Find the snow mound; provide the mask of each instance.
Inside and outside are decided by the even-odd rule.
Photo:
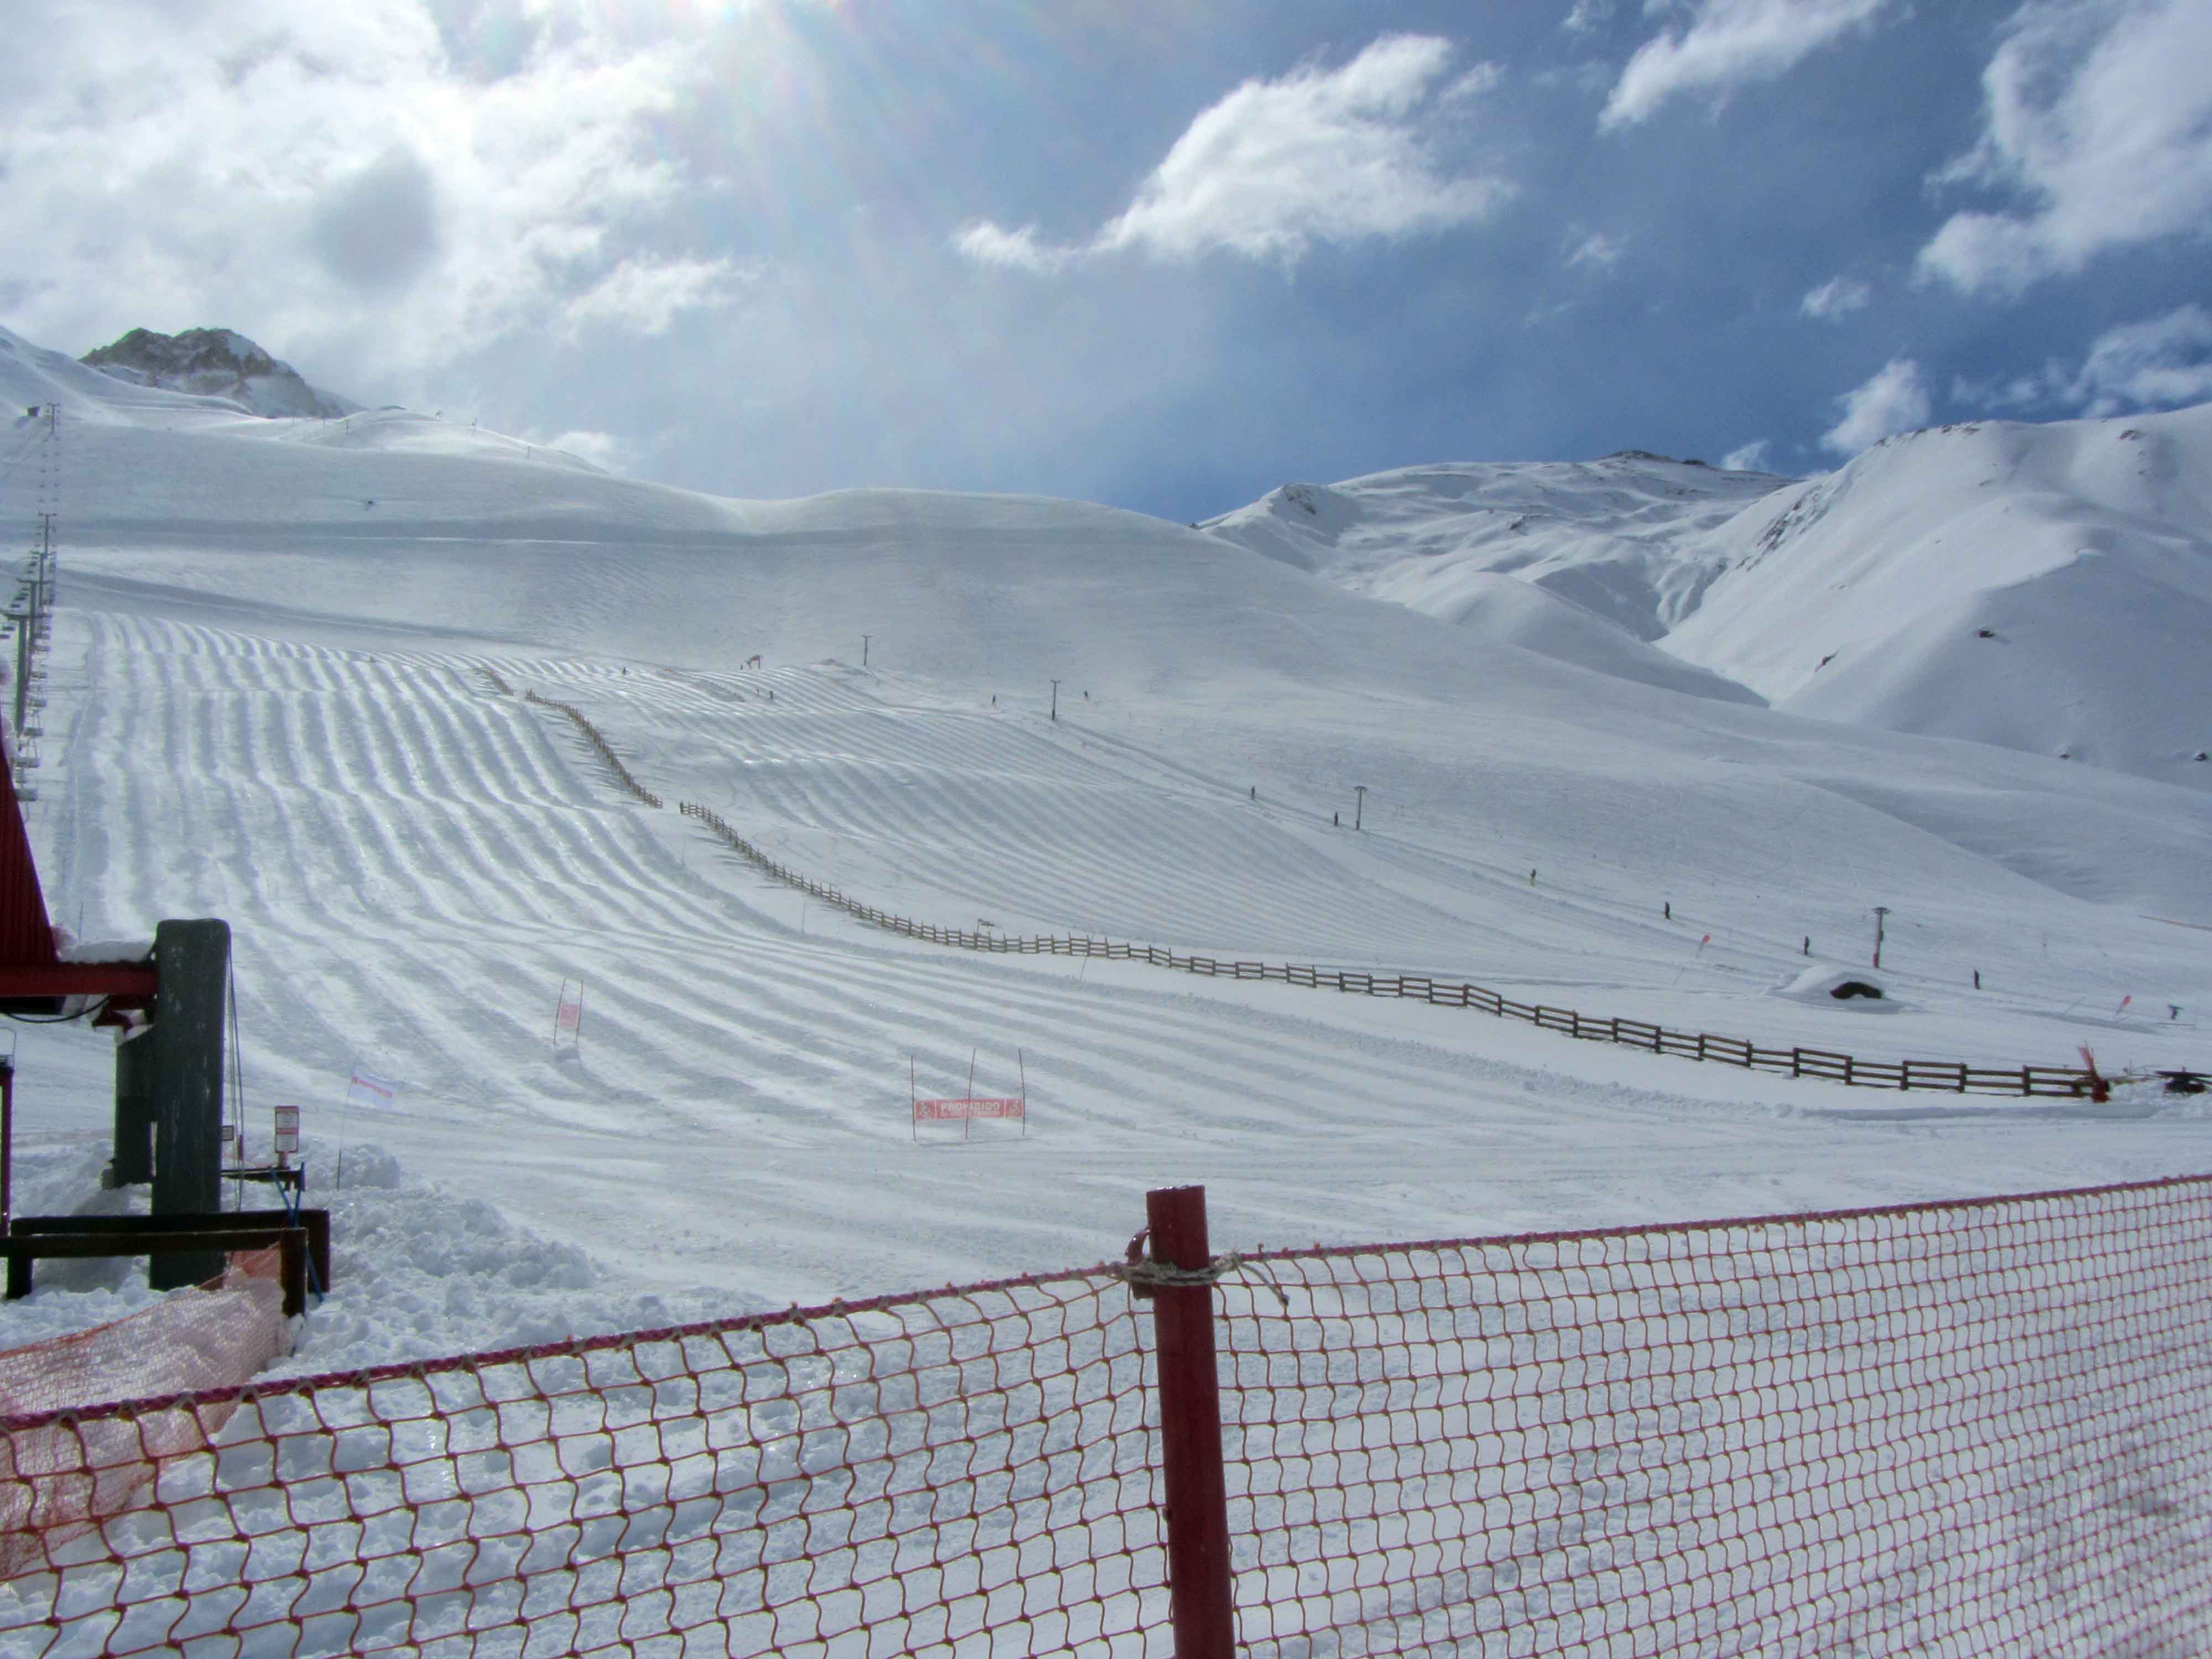
[[[1880,975],[1863,970],[1815,964],[1801,971],[1772,988],[1773,996],[1811,1006],[1856,1013],[1894,1014],[1905,1010]],[[1875,994],[1866,994],[1869,988]]]
[[[726,1291],[664,1296],[609,1287],[603,1269],[579,1246],[550,1240],[513,1223],[484,1198],[426,1184],[405,1173],[398,1158],[375,1145],[356,1144],[343,1149],[343,1188],[325,1184],[337,1166],[334,1146],[309,1140],[310,1204],[331,1212],[333,1285],[296,1326],[295,1352],[264,1374],[271,1376],[307,1375],[763,1311],[764,1301]],[[0,1349],[27,1346],[113,1322],[172,1295],[148,1289],[143,1258],[119,1257],[40,1263],[33,1295],[0,1308]],[[105,1148],[76,1146],[32,1151],[19,1157],[18,1213],[144,1213],[148,1188],[104,1190],[98,1185]]]

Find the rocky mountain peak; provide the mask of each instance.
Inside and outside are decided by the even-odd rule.
[[[356,411],[362,405],[313,387],[289,366],[247,337],[224,328],[195,328],[171,336],[139,327],[85,355],[82,362],[121,380],[232,401],[251,413],[268,416],[337,417]]]

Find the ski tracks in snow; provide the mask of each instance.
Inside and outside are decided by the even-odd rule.
[[[840,1294],[1097,1256],[1133,1226],[1145,1186],[1207,1179],[1237,1237],[1368,1237],[1736,1207],[1747,1180],[1764,1192],[1807,1130],[1754,1098],[1702,1098],[1516,1064],[1550,1042],[1437,1009],[1378,1010],[1279,987],[1197,988],[1126,966],[945,952],[889,938],[817,906],[801,933],[793,896],[608,786],[563,720],[489,690],[472,662],[275,643],[142,616],[64,612],[56,702],[70,704],[40,849],[96,938],[144,933],[163,915],[222,915],[234,926],[250,1103],[298,1100],[329,1138],[349,1067],[361,1064],[404,1084],[398,1111],[346,1126],[435,1179],[495,1194],[531,1224],[662,1281],[714,1284],[773,1299]],[[734,788],[744,818],[788,835],[827,878],[917,912],[1232,948],[1451,962],[1464,933],[1448,863],[1352,851],[1133,753],[839,667],[712,677],[516,659],[491,664],[507,684],[584,707],[655,788]],[[1009,1090],[1023,1050],[1035,1112],[1030,1139],[915,1146],[905,1099],[909,1055],[927,1093],[961,1085],[975,1051],[979,1087]],[[555,1059],[550,1015],[562,977],[587,987],[580,1052]],[[1892,1142],[1857,1155],[1897,1188]],[[1832,1196],[1840,1176],[1825,1166],[1796,1184]]]

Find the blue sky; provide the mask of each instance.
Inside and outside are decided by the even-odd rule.
[[[1828,469],[1888,431],[1939,420],[2117,412],[2212,398],[2212,5],[2184,0],[1510,0],[1487,4],[1154,0],[78,0],[40,9],[38,46],[0,64],[0,322],[76,354],[135,327],[233,326],[348,396],[406,403],[579,448],[635,475],[756,497],[870,483],[1042,492],[1194,520],[1278,485],[1437,460],[1585,458],[1630,447],[1799,472]]]

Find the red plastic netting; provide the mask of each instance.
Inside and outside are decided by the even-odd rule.
[[[83,1467],[150,1456],[161,1468],[146,1505],[51,1553],[0,1594],[0,1648],[13,1653],[331,1654],[391,1650],[528,1655],[608,1652],[875,1655],[921,1650],[1135,1652],[1164,1620],[1161,1554],[1145,1410],[1146,1361],[1126,1291],[1103,1271],[492,1355],[116,1410],[39,1426],[82,1446]],[[234,1408],[216,1451],[177,1455],[131,1442],[138,1425]]]
[[[1255,1655],[1657,1656],[2200,1653],[2212,1605],[2212,1178],[1865,1212],[1230,1258],[1218,1298],[1238,1644]],[[71,1479],[132,1462],[159,1464],[139,1506],[64,1541],[10,1521],[32,1569],[0,1589],[0,1651],[13,1654],[485,1655],[1147,1656],[1170,1652],[1152,1321],[1109,1269],[0,1424],[72,1448]],[[167,1452],[148,1426],[181,1414],[219,1443]]]
[[[127,1432],[91,1413],[75,1424],[58,1417],[125,1394],[142,1398],[236,1387],[289,1350],[289,1323],[283,1312],[281,1251],[271,1248],[231,1254],[222,1275],[113,1322],[0,1352],[0,1411],[11,1421],[31,1420],[0,1438],[0,1580],[21,1575],[99,1520],[125,1511],[153,1479],[158,1461],[203,1449],[229,1414],[213,1401],[198,1412],[172,1410],[147,1413]]]
[[[243,1382],[289,1349],[287,1324],[282,1313],[281,1250],[273,1247],[230,1254],[222,1274],[109,1323],[0,1352],[0,1415],[14,1417],[76,1408],[122,1397],[137,1398],[229,1386]]]
[[[2198,1179],[2087,1193],[1648,1229],[1264,1255],[1224,1283],[1221,1364],[1240,1644],[1255,1655],[2203,1654],[2212,1624],[2212,1181]]]

